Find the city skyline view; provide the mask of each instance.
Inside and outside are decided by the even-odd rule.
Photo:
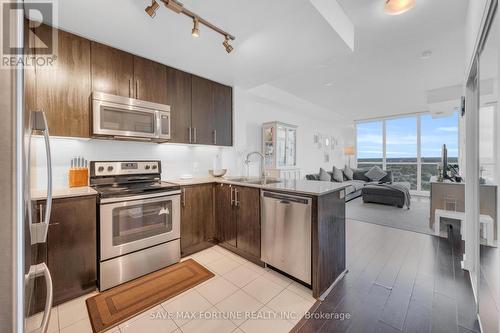
[[[446,143],[449,157],[458,157],[459,152],[458,145],[458,113],[455,112],[450,116],[435,118],[431,115],[420,115],[421,133],[421,157],[425,160],[432,158],[440,158],[442,145]],[[386,158],[389,160],[404,158],[408,163],[410,158],[417,159],[417,132],[417,116],[411,116],[386,120]],[[371,122],[363,122],[357,124],[357,154],[358,160],[371,160],[383,158],[383,121],[375,121]]]

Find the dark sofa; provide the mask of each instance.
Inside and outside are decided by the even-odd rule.
[[[375,183],[393,183],[393,178],[392,171],[384,171],[388,174],[378,182],[372,182],[365,174],[369,169],[353,169],[353,180],[348,180],[344,174],[344,179],[343,183],[350,185],[346,189],[346,202],[362,196],[362,190],[366,184]],[[306,179],[309,180],[319,181],[319,174],[309,174],[311,175],[306,175]],[[331,175],[331,172],[328,173]]]

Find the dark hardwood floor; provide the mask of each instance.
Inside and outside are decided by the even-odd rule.
[[[499,318],[500,302],[499,298],[500,292],[500,270],[498,266],[500,252],[498,248],[481,245],[480,254],[481,274],[479,288],[479,312],[481,319],[482,327],[484,332],[499,332]]]
[[[317,304],[314,313],[318,315],[328,313],[349,314],[349,319],[340,320],[317,318],[302,321],[294,328],[295,332],[417,332],[480,332],[475,313],[475,304],[468,272],[462,270],[460,264],[462,259],[463,247],[458,230],[450,229],[449,238],[442,238],[350,220],[347,223],[347,237],[348,241],[347,264],[349,271],[322,303]]]

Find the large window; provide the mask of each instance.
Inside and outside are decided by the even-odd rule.
[[[421,191],[430,191],[430,177],[437,175],[438,164],[441,160],[441,148],[443,144],[447,145],[449,163],[458,164],[458,112],[449,116],[437,117],[426,114],[357,123],[357,161],[359,167],[367,168],[376,165],[393,172],[394,182],[409,182],[412,190]]]
[[[358,162],[362,161],[365,167],[376,165],[382,167],[383,163],[383,121],[375,122],[359,123],[357,126],[357,152]]]

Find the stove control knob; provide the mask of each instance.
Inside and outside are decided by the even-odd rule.
[[[99,166],[98,168],[98,172],[103,172],[104,171],[104,167],[103,166]]]
[[[153,165],[152,168],[153,170],[157,169],[157,165]]]
[[[113,169],[113,166],[108,166],[107,171],[109,172],[113,171],[114,167]]]
[[[146,165],[145,168],[147,170],[151,169],[150,168],[150,165]]]

